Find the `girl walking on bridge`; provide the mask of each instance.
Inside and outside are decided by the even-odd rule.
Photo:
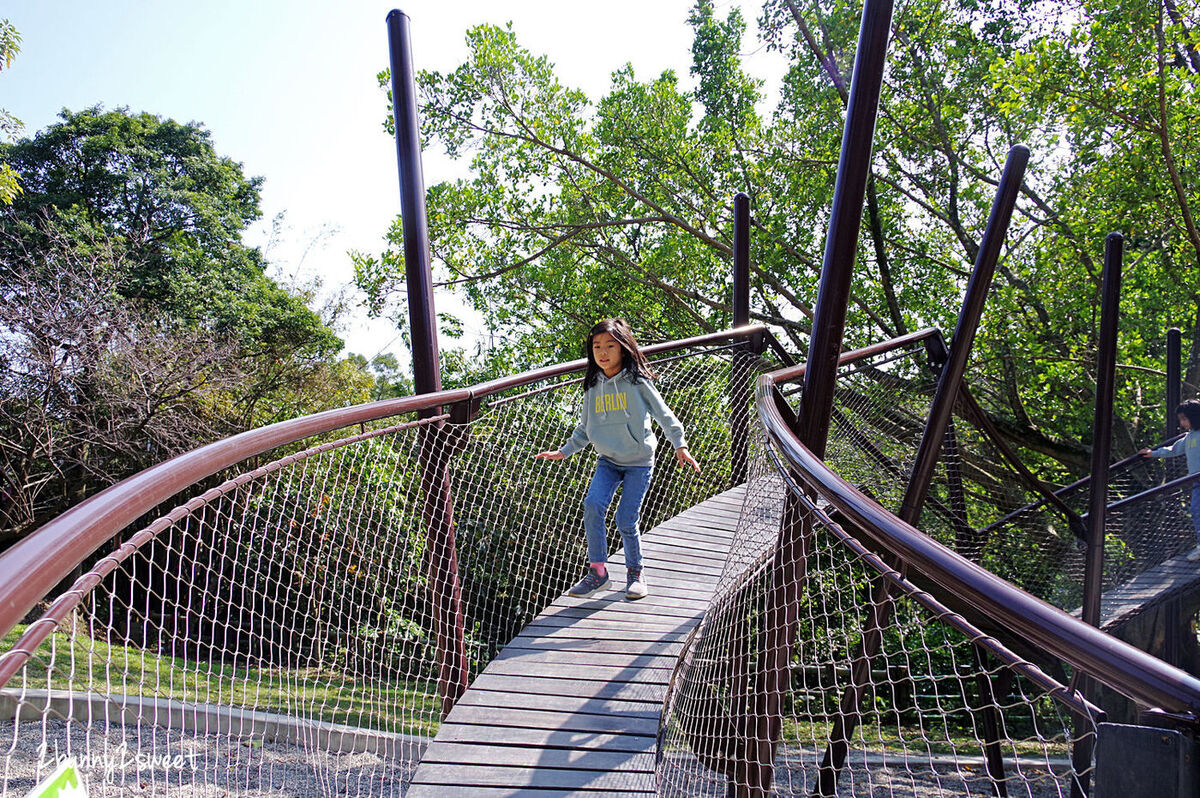
[[[1142,449],[1141,454],[1146,457],[1167,458],[1186,455],[1189,475],[1200,473],[1200,401],[1190,399],[1180,404],[1176,409],[1178,421],[1185,434],[1171,446],[1154,449]],[[1192,484],[1190,508],[1197,545],[1187,556],[1187,560],[1193,562],[1200,561],[1200,480]]]
[[[657,442],[649,420],[656,420],[675,449],[677,463],[701,470],[688,451],[682,426],[650,381],[655,377],[628,324],[620,317],[601,321],[590,330],[585,346],[588,364],[584,379],[585,393],[581,421],[561,449],[536,453],[535,459],[562,460],[592,444],[600,456],[584,505],[584,519],[590,571],[568,593],[576,597],[588,597],[611,586],[607,565],[606,513],[618,486],[623,487],[616,513],[616,523],[623,540],[627,576],[626,599],[639,599],[648,594],[643,572],[638,521],[641,505],[650,481]]]

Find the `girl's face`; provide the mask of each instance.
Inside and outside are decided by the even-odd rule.
[[[611,334],[606,332],[601,332],[594,336],[592,342],[592,354],[594,360],[607,377],[612,377],[619,373],[623,366],[623,351],[621,346]]]
[[[1178,413],[1177,417],[1180,427],[1185,431],[1191,431],[1192,428],[1191,423],[1187,416],[1182,413]]]

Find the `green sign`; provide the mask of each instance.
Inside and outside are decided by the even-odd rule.
[[[87,790],[82,778],[77,769],[73,757],[62,760],[54,772],[27,794],[26,798],[87,798]]]

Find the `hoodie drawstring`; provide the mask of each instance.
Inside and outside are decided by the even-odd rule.
[[[600,379],[600,386],[601,390],[600,399],[600,417],[605,420],[607,416],[607,405],[604,400],[605,396],[605,388],[610,382],[613,383],[625,372],[623,371],[610,378],[601,372]],[[614,383],[613,387],[614,407],[620,404],[617,399],[617,391]],[[626,404],[621,407],[626,418],[631,417]]]

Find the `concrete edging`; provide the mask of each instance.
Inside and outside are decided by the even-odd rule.
[[[0,720],[18,722],[39,720],[50,714],[90,725],[98,721],[126,725],[150,725],[173,730],[251,738],[264,742],[311,746],[332,753],[350,753],[367,752],[390,758],[418,759],[431,738],[405,734],[390,733],[316,720],[299,718],[255,710],[182,702],[170,699],[61,690],[22,690],[0,689]]]

